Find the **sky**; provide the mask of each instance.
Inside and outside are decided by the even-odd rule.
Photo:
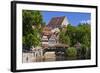
[[[47,11],[43,11],[41,12],[43,17],[44,23],[45,21],[47,25],[48,23],[51,19],[53,17],[65,16],[68,20],[71,25],[76,26],[80,23],[90,23],[91,19],[91,13],[84,13],[80,12],[82,13],[78,12],[61,12]]]

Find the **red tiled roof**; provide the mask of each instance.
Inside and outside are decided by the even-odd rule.
[[[53,17],[50,22],[49,22],[47,26],[50,27],[54,28],[55,27],[61,25],[62,21],[64,20],[65,16],[60,16],[62,17]]]

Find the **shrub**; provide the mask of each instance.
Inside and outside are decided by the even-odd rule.
[[[81,58],[84,59],[86,58],[87,48],[87,46],[83,44],[81,47]]]
[[[76,57],[77,55],[77,49],[73,47],[71,47],[67,49],[67,53],[66,51],[68,57]]]

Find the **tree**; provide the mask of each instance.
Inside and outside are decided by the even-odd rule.
[[[91,31],[90,24],[80,24],[77,26],[68,25],[66,29],[67,29],[66,34],[67,35],[70,37],[71,46],[74,46],[77,42],[81,42],[80,43],[85,45],[89,48],[90,48],[91,42]]]
[[[86,54],[87,50],[86,52],[87,47],[84,45],[82,45],[81,50],[81,58],[84,59],[86,58]]]
[[[63,38],[63,40],[65,40],[63,36],[68,35],[69,38],[70,38],[70,46],[72,46],[73,47],[77,42],[80,42],[80,44],[82,44],[81,48],[80,48],[80,52],[81,54],[80,54],[81,59],[90,58],[91,57],[91,25],[86,23],[86,24],[83,23],[83,24],[79,24],[78,26],[73,26],[70,24],[67,26],[67,28],[66,28],[67,30],[65,31],[65,33],[62,33],[61,37]],[[69,53],[70,52],[69,49],[69,48],[67,53],[71,54],[71,53]],[[65,41],[64,41],[65,42]],[[70,50],[71,50],[71,49]],[[74,49],[75,50],[75,49]],[[76,51],[77,51],[77,50]],[[77,52],[78,53],[78,52]],[[77,55],[78,55],[78,54]]]
[[[71,41],[70,45],[73,46],[77,41],[76,36],[77,28],[76,27],[71,25],[72,24],[69,24],[66,29],[67,29],[65,33],[67,35],[70,37],[70,43]]]
[[[41,12],[39,11],[25,10],[24,9],[22,13],[23,17],[23,35],[30,33],[32,30],[32,26],[34,25],[38,30],[42,25],[43,23],[43,27],[45,22],[43,22],[43,18]]]
[[[34,28],[36,29],[33,29],[32,33],[33,37],[32,39],[33,41],[33,45],[34,47],[42,45],[41,44],[41,37],[39,33],[38,29]]]
[[[24,10],[23,10],[22,14],[23,20],[23,44],[29,48],[30,48],[33,46],[35,47],[41,44],[40,41],[41,41],[40,38],[40,28],[43,22],[42,16],[40,11]],[[32,28],[33,25],[35,28]],[[30,50],[31,49],[29,49],[29,50]]]
[[[70,45],[70,39],[68,35],[65,35],[65,32],[61,31],[59,37],[59,41],[60,43]]]
[[[80,35],[77,35],[82,38],[79,40],[82,44],[83,44],[88,48],[92,47],[91,46],[91,29],[90,24],[82,24],[78,25],[78,28],[80,32]]]
[[[40,11],[31,11],[31,12],[33,19],[33,25],[39,26],[39,25],[43,23],[43,19]]]
[[[31,32],[32,31],[32,27],[33,19],[30,11],[24,10],[23,10],[22,14],[23,26],[23,36],[25,36]]]

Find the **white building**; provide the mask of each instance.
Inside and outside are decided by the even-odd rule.
[[[57,42],[56,35],[51,35],[51,36],[48,41],[49,46],[53,46],[56,45]]]
[[[42,35],[42,46],[46,48],[47,46],[48,48],[48,37],[44,35],[43,37]]]

